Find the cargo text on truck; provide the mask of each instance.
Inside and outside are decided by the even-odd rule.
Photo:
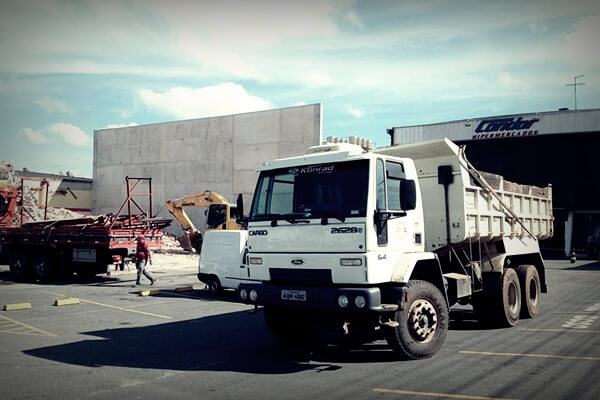
[[[247,281],[239,284],[239,297],[245,302],[263,307],[266,325],[275,336],[292,343],[307,341],[320,331],[331,330],[370,339],[383,338],[402,358],[419,359],[433,356],[444,343],[449,323],[449,308],[455,304],[472,305],[477,317],[488,325],[511,327],[516,324],[520,317],[534,317],[540,311],[541,293],[547,292],[544,264],[537,241],[553,236],[552,187],[534,187],[505,181],[501,176],[477,171],[464,156],[464,150],[447,139],[441,141],[383,148],[372,151],[350,144],[333,144],[311,147],[305,155],[269,161],[257,168],[259,175],[248,223]]]

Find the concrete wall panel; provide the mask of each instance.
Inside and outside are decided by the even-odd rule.
[[[242,114],[137,126],[99,130],[94,132],[94,179],[92,212],[98,214],[116,211],[126,198],[125,176],[152,178],[153,208],[160,217],[170,217],[164,206],[165,200],[208,190],[219,192],[233,203],[240,192],[244,195],[246,213],[249,209],[257,175],[255,168],[266,160],[286,156],[303,154],[307,147],[321,143],[321,104],[303,106]],[[203,227],[203,210],[190,210],[189,214],[200,221],[193,221]],[[177,223],[166,231],[174,233],[181,232]],[[139,199],[145,205],[148,201]]]

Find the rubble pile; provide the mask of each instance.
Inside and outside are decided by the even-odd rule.
[[[74,212],[64,208],[48,207],[45,212],[43,206],[46,199],[46,194],[47,186],[42,184],[41,181],[25,181],[23,185],[23,193],[21,194],[22,200],[21,205],[17,205],[16,215],[20,215],[21,211],[20,208],[23,207],[24,222],[43,221],[44,219],[51,220],[58,220],[80,218],[86,215]],[[21,180],[10,162],[3,160],[0,164],[0,184],[10,185],[21,189]]]
[[[164,234],[161,241],[161,245],[160,249],[156,249],[156,252],[165,253],[190,253],[187,251],[183,248],[178,240],[174,237],[167,234]]]
[[[19,185],[19,181],[17,176],[11,163],[7,161],[2,161],[0,164],[0,184],[3,184],[17,186]]]

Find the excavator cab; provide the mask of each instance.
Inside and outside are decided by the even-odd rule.
[[[226,229],[227,215],[227,211],[228,205],[224,204],[211,204],[207,211],[206,218],[206,222],[207,228],[213,230],[218,229],[221,225],[221,229]]]

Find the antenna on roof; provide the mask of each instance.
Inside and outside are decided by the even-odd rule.
[[[584,76],[583,74],[574,77],[574,83],[572,84],[566,84],[566,86],[573,86],[574,88],[575,107],[575,110],[577,110],[577,94],[576,90],[577,86],[581,85],[585,85],[585,83],[577,83],[577,79],[582,77]]]

